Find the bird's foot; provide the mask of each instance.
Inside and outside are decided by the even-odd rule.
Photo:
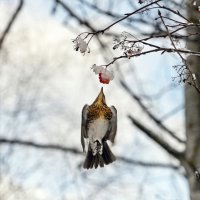
[[[102,143],[97,140],[95,141],[96,145],[96,152],[98,152],[101,156],[103,152],[103,147]]]
[[[88,141],[90,141],[90,145],[92,150],[92,155],[95,156],[98,152],[101,156],[103,152],[103,146],[101,142],[102,141],[96,140],[92,139],[94,138],[89,138],[91,139]]]
[[[97,154],[98,152],[101,156],[103,152],[103,147],[102,143],[98,140],[94,140],[96,141],[92,141],[91,144],[90,142],[93,156]]]

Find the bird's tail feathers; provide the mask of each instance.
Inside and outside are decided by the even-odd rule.
[[[113,154],[111,150],[106,141],[104,141],[103,144],[103,150],[102,157],[104,161],[105,164],[107,165],[115,161],[116,159],[115,155]]]
[[[110,149],[105,140],[101,145],[103,145],[103,151],[101,155],[98,151],[94,156],[92,153],[92,149],[89,143],[88,150],[85,161],[84,162],[83,168],[87,169],[96,168],[99,166],[102,167],[104,167],[104,165],[107,165],[115,161],[116,159],[116,158]]]

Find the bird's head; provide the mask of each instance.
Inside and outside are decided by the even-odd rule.
[[[100,92],[97,97],[93,103],[94,104],[103,105],[101,104],[106,104],[105,96],[103,92],[103,87],[102,87]]]

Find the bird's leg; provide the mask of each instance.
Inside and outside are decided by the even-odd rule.
[[[96,155],[98,152],[101,156],[103,152],[103,146],[101,140],[93,140],[95,139],[91,137],[90,139],[89,137],[90,146],[91,144],[92,154],[95,155]]]
[[[103,148],[102,141],[98,141],[98,147],[99,149],[98,150],[100,155],[102,155],[103,151]]]
[[[97,140],[95,141],[96,143],[96,149],[99,154],[102,155],[103,151],[103,146],[101,140]]]
[[[97,151],[97,144],[93,139],[93,137],[91,137],[90,139],[89,137],[89,142],[92,150],[92,154],[95,155],[96,155]]]

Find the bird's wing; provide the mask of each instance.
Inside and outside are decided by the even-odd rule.
[[[109,129],[108,136],[108,140],[110,140],[113,144],[114,142],[117,130],[117,109],[113,106],[110,107],[110,108],[112,112],[112,117],[110,121],[109,127],[108,131]]]
[[[87,104],[85,105],[84,106],[82,110],[82,115],[81,130],[81,142],[83,150],[84,152],[85,150],[85,143],[84,138],[85,138],[89,137],[87,135],[87,129],[86,131],[87,123],[87,116],[88,110],[88,106]]]

